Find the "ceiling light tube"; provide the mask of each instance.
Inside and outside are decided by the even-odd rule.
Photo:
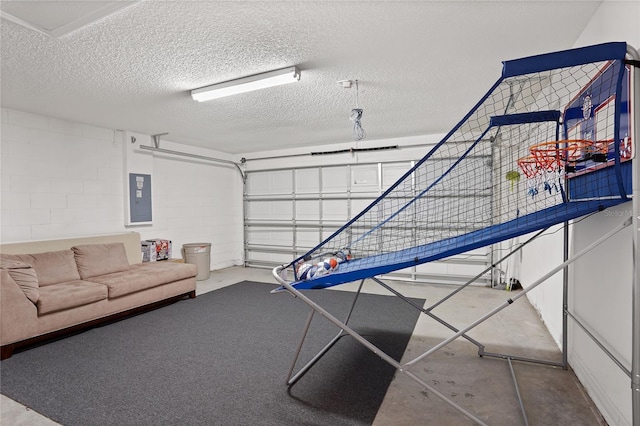
[[[192,90],[191,93],[193,99],[200,102],[206,101],[232,95],[261,89],[299,81],[300,77],[300,72],[295,66],[245,77],[216,84]]]

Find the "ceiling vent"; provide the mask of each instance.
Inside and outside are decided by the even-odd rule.
[[[129,1],[14,1],[1,1],[0,6],[0,17],[54,38],[58,38],[84,27],[137,2],[140,0]]]

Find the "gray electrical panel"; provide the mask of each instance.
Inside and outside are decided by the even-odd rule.
[[[152,220],[152,209],[151,186],[151,175],[147,174],[143,174],[129,173],[129,197],[130,221],[132,224],[139,223],[150,223]]]

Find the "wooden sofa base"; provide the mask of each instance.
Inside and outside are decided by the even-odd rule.
[[[10,358],[16,349],[26,349],[37,346],[39,344],[47,343],[66,336],[107,323],[121,320],[138,314],[156,309],[170,304],[187,297],[192,299],[196,297],[196,292],[193,290],[187,293],[171,297],[166,299],[141,306],[93,320],[80,324],[17,342],[5,345],[0,347],[0,360]]]

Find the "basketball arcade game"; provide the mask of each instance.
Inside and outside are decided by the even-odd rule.
[[[502,76],[468,114],[430,151],[376,200],[337,231],[306,254],[274,269],[274,278],[282,285],[273,292],[286,291],[306,303],[311,309],[287,379],[288,385],[293,385],[343,336],[349,335],[426,389],[478,424],[486,423],[440,392],[411,370],[414,365],[461,336],[477,346],[479,356],[494,356],[510,360],[530,361],[566,367],[566,341],[562,363],[485,352],[483,345],[465,334],[496,314],[559,271],[565,271],[565,299],[566,295],[566,267],[629,225],[633,225],[634,275],[631,280],[633,292],[632,367],[630,372],[602,345],[596,342],[632,380],[633,426],[640,426],[640,350],[639,217],[638,206],[640,183],[638,161],[633,161],[638,149],[639,131],[640,77],[638,52],[621,42],[597,45],[503,62]],[[577,253],[485,315],[460,330],[431,311],[519,250],[551,226],[565,223],[565,245],[568,234],[566,224],[570,221],[628,201],[633,197],[633,212],[630,218],[583,250]],[[310,289],[321,289],[353,281],[361,281],[351,308],[355,305],[366,278],[372,280],[452,331],[453,335],[404,364],[390,357],[349,326],[350,311],[343,322],[312,299]],[[428,308],[417,306],[378,277],[383,274],[444,258],[534,232],[535,235],[471,280]],[[339,332],[320,352],[293,375],[305,338],[316,312],[338,327]],[[526,423],[526,415],[521,399],[520,406]]]

